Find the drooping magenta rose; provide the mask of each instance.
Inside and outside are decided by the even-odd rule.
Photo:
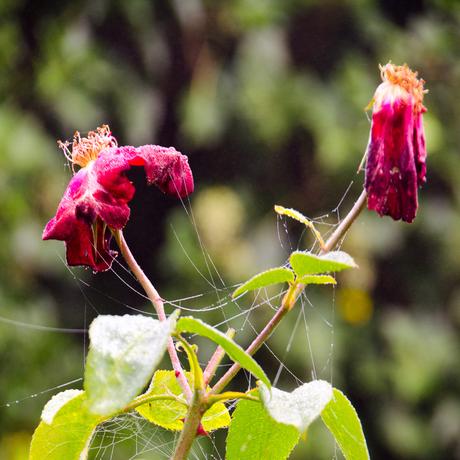
[[[424,81],[417,79],[417,73],[410,70],[407,65],[395,66],[391,62],[380,68],[383,82],[377,89],[372,102],[373,108],[371,132],[367,151],[366,177],[364,186],[368,193],[368,209],[375,209],[381,216],[388,215],[394,219],[412,223],[415,217],[418,206],[417,188],[426,180],[426,151],[423,121],[423,113],[427,111],[423,104],[423,95],[428,91],[423,89]]]
[[[43,233],[43,240],[55,239],[64,241],[66,246],[66,258],[69,266],[82,265],[91,267],[95,272],[108,270],[117,253],[109,248],[113,230],[122,230],[129,219],[130,210],[127,204],[133,197],[135,189],[125,173],[132,166],[144,166],[148,183],[154,184],[167,194],[178,198],[182,198],[193,192],[194,185],[192,173],[186,157],[172,147],[166,148],[154,145],[147,145],[136,148],[129,146],[119,147],[108,126],[104,126],[95,132],[90,132],[87,138],[81,138],[77,131],[70,151],[68,142],[59,144],[72,164],[81,166],[80,170],[73,176],[58,207],[56,215],[46,226]]]

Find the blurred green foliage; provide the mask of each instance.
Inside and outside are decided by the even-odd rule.
[[[313,239],[296,221],[278,222],[272,205],[293,207],[309,217],[324,216],[323,232],[348,211],[361,191],[364,175],[355,175],[367,143],[370,125],[364,111],[380,81],[378,63],[406,63],[426,81],[427,182],[419,192],[420,206],[414,225],[395,222],[366,210],[349,232],[342,248],[353,256],[362,269],[338,276],[338,289],[315,287],[309,290],[304,317],[293,311],[269,342],[270,348],[300,380],[309,381],[312,373],[332,381],[349,397],[361,416],[372,459],[460,459],[460,151],[460,5],[457,1],[297,0],[120,0],[64,1],[2,0],[0,8],[0,318],[31,325],[82,330],[99,313],[130,313],[128,306],[150,311],[149,304],[110,273],[94,275],[80,268],[69,271],[63,262],[64,248],[60,242],[41,242],[42,229],[53,216],[71,173],[55,142],[108,123],[120,145],[154,143],[175,147],[188,155],[196,181],[196,193],[190,198],[200,240],[180,203],[144,185],[143,172],[130,171],[137,190],[125,235],[139,261],[167,300],[205,294],[180,305],[200,311],[196,315],[216,325],[235,315],[236,341],[249,344],[254,333],[241,311],[251,307],[252,296],[212,310],[229,299],[230,286],[285,261],[291,249],[311,247]],[[60,385],[83,376],[86,341],[83,334],[28,327],[0,321],[0,459],[23,458],[43,406]],[[291,458],[333,458],[333,441],[314,424]],[[279,367],[267,349],[256,355],[273,380]],[[249,320],[259,329],[273,312],[268,305],[261,305]],[[213,270],[211,286],[200,274],[211,280],[202,242],[224,280]],[[127,442],[111,458],[137,458]],[[284,389],[297,385],[291,375],[283,370],[278,385]],[[350,301],[362,314],[350,315]],[[205,355],[213,352],[203,343],[199,350]],[[337,211],[337,207],[350,183],[354,182]],[[152,453],[141,458],[165,458]],[[239,385],[248,386],[243,375]]]

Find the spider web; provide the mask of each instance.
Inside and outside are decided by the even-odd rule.
[[[255,356],[267,373],[274,386],[289,392],[306,381],[319,378],[333,382],[334,313],[334,289],[313,286],[304,292],[286,321],[282,325],[285,331],[281,339],[277,329],[261,349],[263,363]],[[194,216],[192,205],[188,199],[183,204],[183,211],[188,217],[189,226],[201,251],[201,267],[191,255],[173,226],[171,231],[175,236],[176,242],[192,267],[209,289],[199,294],[165,302],[165,306],[181,309],[183,315],[189,314],[208,322],[223,331],[230,327],[236,330],[235,340],[243,346],[247,346],[279,308],[285,290],[278,285],[274,288],[262,289],[255,293],[233,300],[231,296],[237,286],[227,285],[204,242]],[[89,458],[93,460],[116,459],[146,460],[167,459],[172,456],[179,434],[152,424],[136,413],[118,416],[98,426],[90,446]],[[317,241],[312,241],[306,228],[298,236],[291,231],[292,221],[287,217],[280,217],[273,213],[273,225],[276,229],[278,244],[285,256],[280,262],[287,267],[289,254],[295,249],[307,249],[316,253],[320,249]],[[209,460],[225,458],[225,429],[212,432],[210,439],[201,436],[194,443],[188,458]],[[351,183],[339,204],[331,213],[312,220],[325,239],[340,222],[340,208],[353,183]],[[112,270],[119,279],[138,294],[148,300],[132,274],[117,260]],[[95,289],[77,276],[77,270],[71,270],[73,277],[80,287],[86,305],[92,306],[83,288]],[[255,385],[254,378],[243,370],[239,374],[239,379],[246,387],[242,391]],[[206,359],[200,356],[203,349],[200,342],[199,358],[204,369],[214,349],[208,342],[206,346],[209,355]],[[75,385],[77,379],[39,393],[55,392],[62,387]],[[232,363],[224,360],[217,372],[218,379]],[[327,289],[326,302],[317,300],[320,289]],[[331,458],[337,458],[338,452],[331,437]],[[130,313],[144,312],[122,303]],[[230,412],[237,401],[232,401],[228,405]],[[62,332],[84,332],[87,328]],[[35,327],[22,323],[21,327]],[[299,348],[303,349],[302,355],[298,356]],[[15,403],[23,402],[29,398],[23,398]],[[101,293],[117,302],[106,293]],[[268,266],[259,271],[275,267]],[[216,321],[216,314],[221,317]],[[1,406],[9,407],[10,403]]]

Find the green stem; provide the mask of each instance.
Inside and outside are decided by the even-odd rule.
[[[164,309],[163,299],[159,295],[157,291],[145,274],[134,258],[128,246],[121,230],[113,232],[122,254],[129,267],[140,283],[154,307],[160,321],[166,321],[166,315]],[[192,398],[192,392],[179,360],[172,338],[170,337],[167,345],[168,350],[177,379],[185,395],[188,402],[190,402]]]
[[[183,429],[182,429],[173,457],[169,460],[186,460],[194,440],[197,435],[197,430],[199,429],[204,412],[202,405],[204,395],[204,391],[200,390],[195,390],[193,393],[193,397],[185,419]]]
[[[218,402],[222,402],[227,401],[233,399],[233,400],[238,399],[244,399],[256,402],[260,402],[260,400],[261,399],[246,393],[234,392],[229,391],[229,392],[222,393],[218,395],[212,395],[208,397],[206,397],[206,399],[210,404],[214,404]]]
[[[208,364],[203,374],[205,388],[207,387],[210,381],[215,374],[216,369],[222,360],[226,353],[224,349],[219,345],[216,350]],[[226,336],[233,339],[235,332],[234,328],[229,328],[226,333]]]
[[[195,390],[202,390],[204,391],[206,387],[204,383],[203,373],[200,367],[197,357],[193,348],[185,339],[178,334],[174,334],[175,338],[179,340],[182,346],[185,350],[187,354],[190,366],[190,370],[193,382],[192,388]]]
[[[142,397],[137,399],[121,410],[123,413],[127,413],[142,405],[146,404],[153,401],[165,400],[169,400],[177,402],[187,407],[189,406],[185,401],[179,400],[181,399],[174,395],[150,395],[152,396]]]

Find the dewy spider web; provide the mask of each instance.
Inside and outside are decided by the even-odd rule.
[[[284,350],[280,359],[269,343],[264,348],[275,365],[273,379],[275,385],[285,373],[293,388],[307,380],[314,378],[332,379],[333,317],[333,292],[331,306],[326,314],[318,309],[304,294],[298,307],[298,315],[293,315],[294,321],[287,345],[283,344]],[[199,230],[193,216],[193,208],[190,208],[189,218],[198,241],[206,270],[201,269],[188,253],[177,233],[172,229],[179,245],[196,272],[211,289],[200,295],[174,301],[164,302],[174,307],[179,307],[184,314],[190,313],[205,320],[208,313],[220,311],[223,319],[213,324],[223,330],[228,326],[237,329],[237,336],[245,336],[248,328],[256,334],[261,328],[252,318],[253,313],[263,310],[273,311],[278,308],[283,293],[280,288],[273,293],[263,289],[246,308],[247,298],[232,302],[231,295],[235,288],[226,284],[201,238]],[[114,458],[116,447],[129,441],[135,445],[135,454],[130,458],[145,458],[170,458],[177,435],[157,427],[153,427],[134,414],[118,418],[102,426],[92,446],[96,458]],[[305,375],[300,378],[285,363],[295,340],[303,340],[306,352],[303,358],[303,366],[311,368],[311,375]],[[190,457],[203,459],[224,458],[223,448],[212,441],[202,438],[195,443]],[[326,353],[322,352],[323,356],[317,361],[309,325],[313,313],[316,317],[314,330],[321,326],[323,336],[328,337],[329,344],[325,347]],[[286,249],[286,257],[301,244],[300,238],[295,245],[290,240],[289,223],[283,218],[278,218],[278,240],[282,246],[286,244],[286,237],[290,246]],[[335,224],[328,223],[329,215],[315,219],[315,224],[324,225],[330,232]],[[228,315],[225,310],[232,305],[240,311]],[[199,298],[206,306],[198,308],[193,306]],[[246,375],[247,385],[255,385],[250,376]],[[97,443],[98,439],[103,439],[107,445]],[[317,247],[315,243],[310,249],[314,251]],[[338,208],[332,212],[339,216]],[[213,439],[218,434],[212,434]],[[271,340],[277,341],[276,336]],[[324,334],[325,327],[328,333]]]
[[[270,378],[278,388],[290,391],[305,381],[317,378],[333,381],[332,353],[333,344],[334,290],[328,287],[326,308],[320,308],[316,293],[322,288],[312,287],[301,298],[292,312],[278,328],[284,330],[283,338],[277,329],[255,358],[264,360],[262,364]],[[246,347],[280,304],[284,287],[277,286],[273,289],[261,289],[255,297],[249,294],[232,302],[231,296],[236,286],[227,286],[204,243],[193,214],[193,208],[189,203],[183,206],[200,249],[204,270],[189,253],[173,225],[172,232],[176,241],[196,273],[208,287],[205,293],[165,302],[172,309],[181,308],[183,316],[187,314],[209,321],[209,314],[214,319],[213,325],[224,331],[230,326],[236,330],[235,341]],[[96,460],[125,458],[141,460],[170,458],[179,433],[169,431],[150,423],[136,413],[117,417],[99,426],[90,446],[89,458]],[[211,439],[201,437],[195,442],[189,458],[212,460],[225,458],[225,448],[219,430],[211,434]],[[300,248],[306,238],[304,230],[298,238],[293,240],[290,228],[290,221],[273,213],[272,226],[276,228],[279,245],[283,248],[286,260],[292,251]],[[116,276],[139,295],[146,298],[136,281],[121,263],[116,263],[112,269]],[[330,223],[331,219],[328,214],[314,220],[315,225],[321,227],[325,238],[340,221],[339,209],[343,199],[331,213],[337,215],[337,223]],[[93,307],[81,285],[92,286],[77,277],[77,269],[72,269],[72,275],[80,287],[86,305]],[[205,346],[213,350],[211,343],[200,342],[199,358],[205,366],[207,359],[200,356],[202,352],[206,356]],[[241,370],[239,379],[246,379],[246,387],[256,385],[250,375]],[[126,314],[140,311],[113,298],[127,309]],[[221,366],[221,376],[229,365],[228,359]],[[317,243],[313,242],[309,250],[318,250]],[[265,266],[260,271],[273,267]],[[293,354],[295,366],[291,363]],[[218,312],[221,319],[216,319]],[[110,298],[109,294],[101,293]]]

